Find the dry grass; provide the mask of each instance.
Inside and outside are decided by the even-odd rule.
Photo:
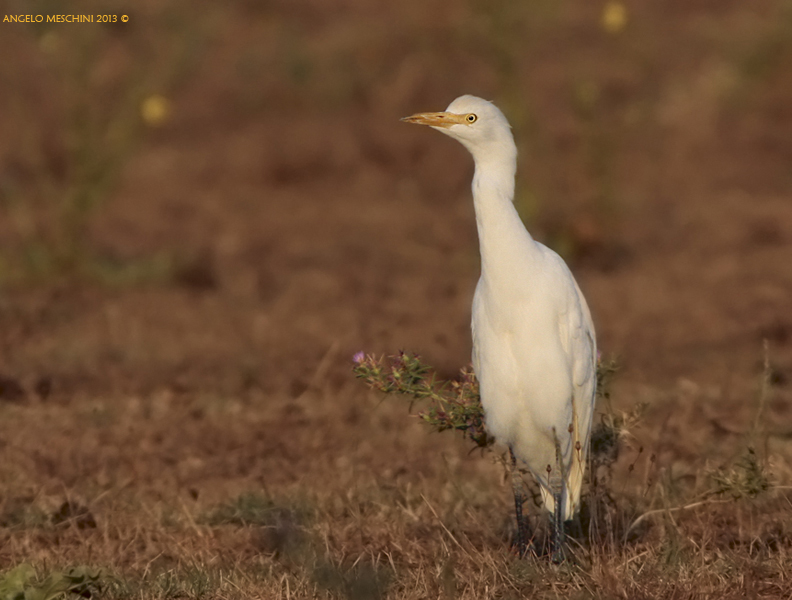
[[[774,487],[744,494],[744,483],[760,465],[746,466],[740,455],[713,480],[705,456],[689,463],[685,474],[657,467],[657,460],[627,443],[617,461],[612,453],[598,468],[598,487],[591,488],[570,563],[554,567],[545,557],[518,559],[510,549],[511,527],[510,487],[494,454],[469,453],[459,440],[446,434],[427,436],[420,424],[404,416],[406,402],[379,403],[347,388],[341,396],[324,389],[274,403],[247,399],[201,399],[159,394],[149,398],[77,399],[65,404],[32,399],[4,407],[1,434],[5,459],[0,474],[4,492],[0,506],[0,560],[5,565],[34,564],[40,575],[81,564],[102,568],[96,590],[107,598],[277,598],[330,597],[341,598],[622,597],[627,598],[786,597],[792,590],[787,577],[792,549],[787,489]],[[538,537],[543,535],[542,517],[533,518]],[[334,414],[341,404],[349,407],[343,419]]]

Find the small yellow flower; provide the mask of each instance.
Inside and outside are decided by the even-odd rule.
[[[52,29],[42,35],[39,40],[39,46],[42,51],[47,54],[54,54],[59,50],[60,42],[58,35]]]
[[[605,31],[612,34],[620,32],[625,26],[627,22],[627,11],[624,4],[614,0],[607,2],[603,10],[601,21],[602,26]]]
[[[145,123],[154,127],[161,125],[168,119],[171,109],[170,101],[166,98],[160,95],[155,94],[148,97],[144,100],[141,106],[141,115]]]

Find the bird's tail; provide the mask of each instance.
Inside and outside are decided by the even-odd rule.
[[[564,521],[571,520],[579,509],[581,492],[583,482],[585,467],[585,458],[584,456],[579,459],[573,458],[570,471],[565,478],[565,485],[563,486],[562,505],[562,513]],[[540,485],[541,496],[546,510],[552,514],[555,510],[555,501],[552,491],[544,485]],[[573,450],[574,454],[578,453]]]
[[[561,452],[560,441],[556,438],[557,455],[557,469],[555,473],[549,473],[548,479],[542,482],[540,489],[544,506],[549,513],[555,513],[555,500],[552,490],[556,485],[563,484],[561,500],[563,520],[571,520],[579,509],[581,493],[584,478],[588,445],[588,437],[581,439],[581,429],[577,420],[577,415],[574,415],[574,423],[566,452]]]

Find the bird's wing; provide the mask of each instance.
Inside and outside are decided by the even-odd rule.
[[[571,369],[576,398],[593,396],[596,382],[596,336],[590,311],[582,292],[567,265],[560,256],[545,246],[539,244],[550,262],[555,263],[552,268],[556,284],[557,305],[560,309],[557,315],[560,341],[568,358]],[[593,405],[593,399],[587,402]]]
[[[576,281],[572,277],[576,298],[576,306],[571,307],[570,318],[571,355],[573,359],[573,378],[575,386],[588,387],[592,382],[596,385],[596,359],[597,353],[594,327],[589,308],[583,295]],[[594,391],[593,387],[591,391],[592,396]]]
[[[595,400],[597,375],[596,370],[596,342],[594,328],[589,309],[576,281],[570,275],[575,293],[570,295],[571,305],[566,318],[568,325],[568,350],[572,368],[573,390],[573,418],[574,426],[571,463],[567,477],[567,501],[566,505],[567,515],[573,515],[579,500],[587,458]]]
[[[555,252],[545,247],[547,257],[555,264],[551,269],[554,275],[557,306],[559,310],[557,317],[559,340],[566,355],[571,376],[573,427],[572,437],[565,453],[566,485],[565,518],[571,518],[577,509],[586,463],[595,400],[596,382],[596,340],[592,318],[584,296],[567,265]]]

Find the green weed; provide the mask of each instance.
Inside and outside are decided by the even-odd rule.
[[[38,577],[35,568],[26,562],[12,569],[0,577],[0,600],[54,600],[72,595],[88,597],[102,589],[104,575],[101,570],[84,567],[75,567],[63,572],[57,571],[51,573],[43,579]]]

